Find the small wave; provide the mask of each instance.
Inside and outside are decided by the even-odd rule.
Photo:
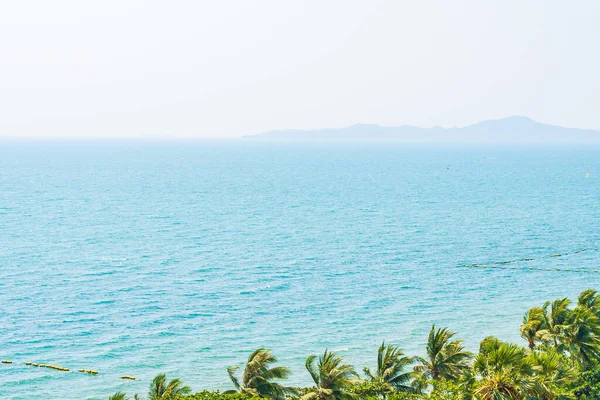
[[[109,299],[107,300],[102,300],[94,302],[93,304],[97,305],[114,304],[115,302],[115,300],[113,299]]]

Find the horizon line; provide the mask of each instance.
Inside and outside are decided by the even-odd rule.
[[[445,130],[462,129],[474,126],[482,123],[516,119],[526,120],[538,124],[567,129],[589,131],[596,131],[600,133],[600,129],[575,127],[569,127],[538,121],[523,115],[512,115],[505,117],[487,119],[461,126],[444,127],[439,125],[435,125],[427,127],[406,124],[400,125],[383,125],[376,123],[371,123],[357,122],[352,124],[339,127],[299,128],[286,128],[272,129],[256,133],[246,134],[235,136],[203,136],[184,134],[185,135],[173,134],[150,134],[150,133],[134,135],[44,135],[22,135],[4,134],[0,133],[0,140],[5,139],[96,139],[108,139],[163,140],[167,139],[188,140],[230,140],[243,139],[273,132],[286,132],[293,131],[312,132],[324,130],[341,130],[359,126],[370,126],[378,128],[398,128],[407,127],[419,129],[438,129]],[[450,140],[453,142],[473,142],[473,140]],[[507,140],[507,142],[514,142],[514,140]],[[485,142],[490,142],[490,140],[485,140]]]

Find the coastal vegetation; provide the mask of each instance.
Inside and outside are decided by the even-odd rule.
[[[263,398],[282,399],[297,394],[296,390],[272,381],[287,379],[291,373],[290,369],[282,366],[269,367],[278,361],[269,349],[259,348],[252,353],[249,357],[243,372],[241,382],[235,374],[239,367],[233,365],[227,369],[230,378],[236,390],[226,391],[225,394],[231,394],[237,392],[244,394],[255,394]]]
[[[600,296],[596,291],[589,289],[581,293],[575,303],[563,297],[526,311],[520,330],[524,345],[504,342],[495,337],[487,337],[481,342],[477,354],[466,351],[461,340],[448,328],[432,326],[422,355],[408,356],[396,345],[382,343],[374,357],[374,368],[364,367],[362,376],[337,352],[326,350],[320,355],[309,355],[304,365],[313,381],[311,387],[301,388],[287,386],[283,383],[292,373],[286,366],[274,366],[278,361],[270,349],[260,348],[251,353],[239,378],[238,367],[230,367],[227,371],[235,389],[222,392],[205,390],[191,395],[191,389],[176,378],[168,382],[164,374],[159,374],[150,385],[147,399],[188,400],[258,400],[262,399],[283,400],[416,400],[575,400],[600,399]],[[124,393],[115,393],[110,400],[124,400],[128,398]]]

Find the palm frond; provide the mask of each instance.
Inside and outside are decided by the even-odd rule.
[[[240,390],[241,386],[238,378],[235,374],[239,368],[239,366],[231,366],[227,368],[227,372],[230,379],[234,385],[234,386],[236,390]]]

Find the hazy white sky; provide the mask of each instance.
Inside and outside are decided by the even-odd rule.
[[[83,1],[7,0],[0,2],[0,135],[25,136],[134,136],[157,135],[212,137],[233,137],[275,129],[340,127],[360,122],[386,125],[457,126],[517,114],[545,122],[572,127],[600,129],[600,1],[370,1],[146,1],[124,0]]]

